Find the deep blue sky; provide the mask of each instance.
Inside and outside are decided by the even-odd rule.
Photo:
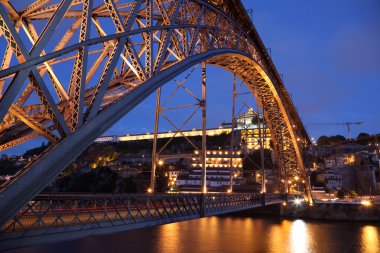
[[[378,133],[380,129],[380,113],[378,102],[380,91],[380,0],[320,0],[316,1],[294,0],[242,0],[246,7],[253,9],[253,21],[266,46],[272,50],[272,57],[279,72],[283,74],[286,86],[311,136],[317,137],[322,134],[346,134],[345,128],[340,126],[312,126],[317,123],[349,121],[364,121],[364,125],[357,127],[353,127],[353,137],[360,132]]]
[[[242,0],[247,9],[253,8],[253,21],[267,48],[271,49],[272,58],[278,70],[283,76],[285,84],[311,137],[318,137],[323,134],[329,135],[336,134],[346,135],[346,128],[342,126],[316,126],[315,124],[352,121],[364,121],[365,125],[353,127],[352,136],[356,137],[359,132],[379,133],[380,117],[377,99],[380,93],[380,0],[322,0],[316,1],[294,0]],[[212,67],[208,67],[208,127],[216,127],[224,121],[230,122],[231,116],[231,85],[232,75],[225,71]],[[152,131],[153,127],[155,96],[152,95],[104,134],[107,135],[122,135],[128,133],[139,133]],[[199,94],[200,73],[198,69],[187,83],[195,93]],[[21,154],[34,145],[39,145],[43,138],[12,150],[4,152]],[[191,103],[191,99],[186,99],[185,93],[180,93],[174,101],[173,105],[179,102]],[[177,119],[177,123],[184,121],[190,110],[173,114]],[[185,128],[200,127],[200,113]],[[171,129],[167,123],[161,121],[160,130],[167,130]],[[164,86],[168,89],[174,83]],[[184,75],[177,78],[181,80]]]
[[[341,134],[347,136],[346,126],[326,126],[316,124],[340,122],[352,122],[363,121],[364,125],[352,127],[352,137],[356,137],[361,132],[378,133],[380,124],[380,113],[376,102],[380,92],[380,0],[324,0],[316,1],[294,0],[242,0],[247,9],[253,8],[253,21],[267,48],[271,49],[271,55],[278,70],[283,76],[285,84],[311,137],[317,138],[321,135]],[[210,127],[219,125],[223,121],[230,121],[230,108],[231,75],[219,69],[208,68],[208,123]],[[150,97],[112,129],[107,133],[112,134],[151,131],[153,124],[153,113],[154,97]],[[142,117],[141,111],[149,117]],[[200,82],[195,77],[193,83]]]

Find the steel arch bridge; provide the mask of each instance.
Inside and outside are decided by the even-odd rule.
[[[304,162],[304,150],[309,144],[308,136],[282,81],[240,0],[55,0],[16,1],[0,0],[0,43],[5,46],[1,51],[2,62],[0,74],[0,152],[41,136],[53,143],[47,150],[0,187],[0,225],[2,225],[38,193],[98,137],[155,90],[193,65],[203,63],[218,66],[234,73],[247,84],[261,105],[267,123],[271,131],[275,149],[280,156],[280,176],[285,182],[296,177],[305,180],[307,192],[311,198]]]

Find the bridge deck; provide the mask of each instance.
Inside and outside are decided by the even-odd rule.
[[[242,193],[232,194],[179,194],[157,195],[40,195],[33,200],[2,228],[0,235],[0,250],[8,249],[42,243],[74,239],[87,236],[105,234],[170,223],[216,215],[231,213],[267,205],[280,203],[284,199],[284,195],[269,195]]]

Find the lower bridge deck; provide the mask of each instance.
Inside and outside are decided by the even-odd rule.
[[[196,194],[165,194],[159,195],[137,194],[113,195],[88,195],[66,194],[40,195],[26,205],[22,210],[1,229],[0,236],[0,250],[15,248],[36,244],[69,240],[92,235],[99,235],[176,222],[210,216],[237,212],[267,205],[278,204],[285,199],[285,195],[275,194],[254,194],[250,193],[204,194],[194,193]]]

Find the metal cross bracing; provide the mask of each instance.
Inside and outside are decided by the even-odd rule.
[[[265,172],[265,168],[264,164],[265,160],[264,153],[264,146],[263,142],[264,138],[264,133],[262,133],[263,128],[266,135],[266,130],[263,123],[260,115],[258,98],[250,91],[246,92],[246,91],[242,89],[247,87],[243,86],[244,82],[241,82],[237,90],[234,95],[236,100],[240,102],[241,106],[238,112],[238,116],[243,110],[251,111],[257,120],[257,126],[258,134],[257,139],[258,147],[255,148],[260,150],[260,165],[257,165],[249,156],[250,151],[248,146],[245,147],[244,158],[249,160],[253,164],[261,171],[261,192],[264,193],[266,192]],[[251,130],[247,129],[246,120],[244,117],[243,125],[244,133],[242,137],[245,139],[246,145],[248,145],[249,132],[252,131],[254,134],[255,129]],[[255,102],[256,106],[256,110],[254,112],[254,104],[251,102]],[[232,121],[237,122],[237,118],[234,117]],[[248,171],[244,171],[245,173]],[[264,105],[261,106],[264,107]]]
[[[235,126],[242,129],[241,136],[242,141],[241,142],[243,153],[242,152],[243,158],[248,160],[257,168],[254,170],[244,170],[243,173],[247,174],[257,170],[261,170],[261,183],[262,187],[261,192],[265,194],[266,190],[265,168],[264,164],[265,160],[264,151],[264,141],[267,137],[267,130],[263,119],[264,115],[260,115],[258,99],[252,91],[245,84],[243,80],[237,85],[236,75],[234,73],[233,86],[233,95],[232,99],[233,103],[232,118],[232,129],[235,129]],[[250,158],[250,155],[253,149],[260,150],[260,165]],[[250,139],[255,137],[257,144],[256,146],[250,147]],[[257,129],[252,129],[252,119],[256,119]],[[233,142],[234,134],[231,137],[231,150],[233,147],[234,140]],[[280,187],[279,190],[285,190],[285,187]],[[235,112],[236,107],[239,109]],[[280,166],[280,172],[282,171]],[[231,186],[231,192],[233,190]],[[253,133],[257,132],[257,134]]]
[[[241,122],[238,120],[239,116],[244,115],[245,110],[248,113],[252,111],[253,113],[253,105],[251,100],[254,99],[254,95],[245,84],[244,81],[240,81],[238,85],[236,75],[234,72],[233,77],[233,81],[232,104],[232,108],[231,129],[242,128],[243,130],[241,133],[241,145],[243,160],[247,159],[256,166],[256,169],[264,169],[264,166],[259,166],[249,157],[250,151],[245,143],[247,143],[248,139],[249,131],[255,131],[248,127],[249,121],[250,123],[252,119],[250,117],[248,123],[246,120],[245,115]],[[230,149],[231,155],[234,148],[234,130],[231,133],[231,142]],[[229,191],[233,192],[233,187],[232,180],[233,172],[231,168],[230,181],[231,179]],[[260,150],[264,151],[261,145],[261,139],[257,139],[260,144]],[[252,172],[252,171],[243,170],[243,173]],[[262,188],[265,189],[265,184],[263,184]],[[262,156],[260,160],[264,161]],[[259,134],[261,134],[261,129]],[[264,190],[261,192],[265,192]]]
[[[279,204],[285,200],[285,196],[280,194],[267,195],[244,193],[232,194],[201,194],[168,194],[164,195],[140,194],[125,194],[121,195],[105,194],[71,194],[39,195],[31,201],[12,219],[6,224],[0,232],[0,250],[25,246],[33,244],[52,241],[57,239],[64,240],[97,234],[102,234],[181,221],[251,209],[265,205]]]
[[[299,169],[300,165],[304,166],[302,156],[302,148],[305,148],[305,144],[309,141],[298,136],[297,125],[291,124],[282,118],[283,112],[286,109],[281,107],[276,98],[279,94],[273,95],[273,88],[267,85],[267,77],[262,76],[259,72],[246,61],[236,57],[226,59],[218,56],[208,63],[210,64],[214,64],[214,60],[220,64],[221,60],[226,62],[222,66],[235,72],[246,84],[251,90],[263,110],[263,114],[270,130],[272,139],[276,150],[280,157],[279,161],[280,173],[280,177],[286,182],[290,181],[294,182],[295,178],[297,178],[305,181],[306,190],[310,188],[305,169]],[[284,189],[288,189],[286,184]]]
[[[250,87],[264,107],[264,114],[272,134],[276,149],[282,154],[282,176],[290,180],[296,176],[303,179],[308,184],[301,149],[309,144],[308,136],[285,88],[262,42],[239,0],[209,0],[127,0],[123,1],[107,0],[65,0],[13,1],[1,0],[0,5],[0,42],[3,49],[0,54],[3,58],[0,73],[0,150],[5,150],[40,136],[52,141],[51,147],[32,161],[4,185],[0,186],[0,225],[4,223],[37,194],[100,135],[158,88],[190,67],[203,62],[215,65],[233,72]]]
[[[206,140],[206,117],[205,113],[206,109],[206,73],[205,64],[204,63],[191,67],[184,79],[180,81],[176,79],[173,80],[174,85],[174,89],[168,85],[164,88],[171,88],[171,92],[168,92],[168,96],[164,100],[161,94],[163,89],[159,88],[157,90],[154,129],[154,134],[152,154],[152,164],[150,189],[151,193],[155,191],[156,170],[159,162],[163,162],[165,158],[170,159],[175,157],[180,158],[189,157],[189,154],[177,154],[165,155],[165,151],[167,151],[168,145],[172,142],[175,137],[183,137],[188,144],[198,153],[202,162],[202,172],[204,172],[202,176],[202,191],[207,193],[206,182],[206,144],[205,146]],[[187,127],[190,121],[191,121],[200,109],[202,112],[202,143],[200,148],[196,142],[183,134],[183,130]],[[173,135],[162,145],[158,148],[157,138],[159,127],[159,123],[161,118],[169,123],[170,127],[174,129]],[[194,72],[200,65],[202,78],[201,87],[201,97],[191,90],[187,82],[188,80]],[[171,119],[169,113],[179,110],[184,114],[189,113],[181,124],[177,125],[178,120]],[[172,103],[177,94],[177,97],[182,94],[180,104],[176,103]],[[191,99],[191,101],[186,101],[185,95]],[[187,108],[187,112],[183,110]]]

